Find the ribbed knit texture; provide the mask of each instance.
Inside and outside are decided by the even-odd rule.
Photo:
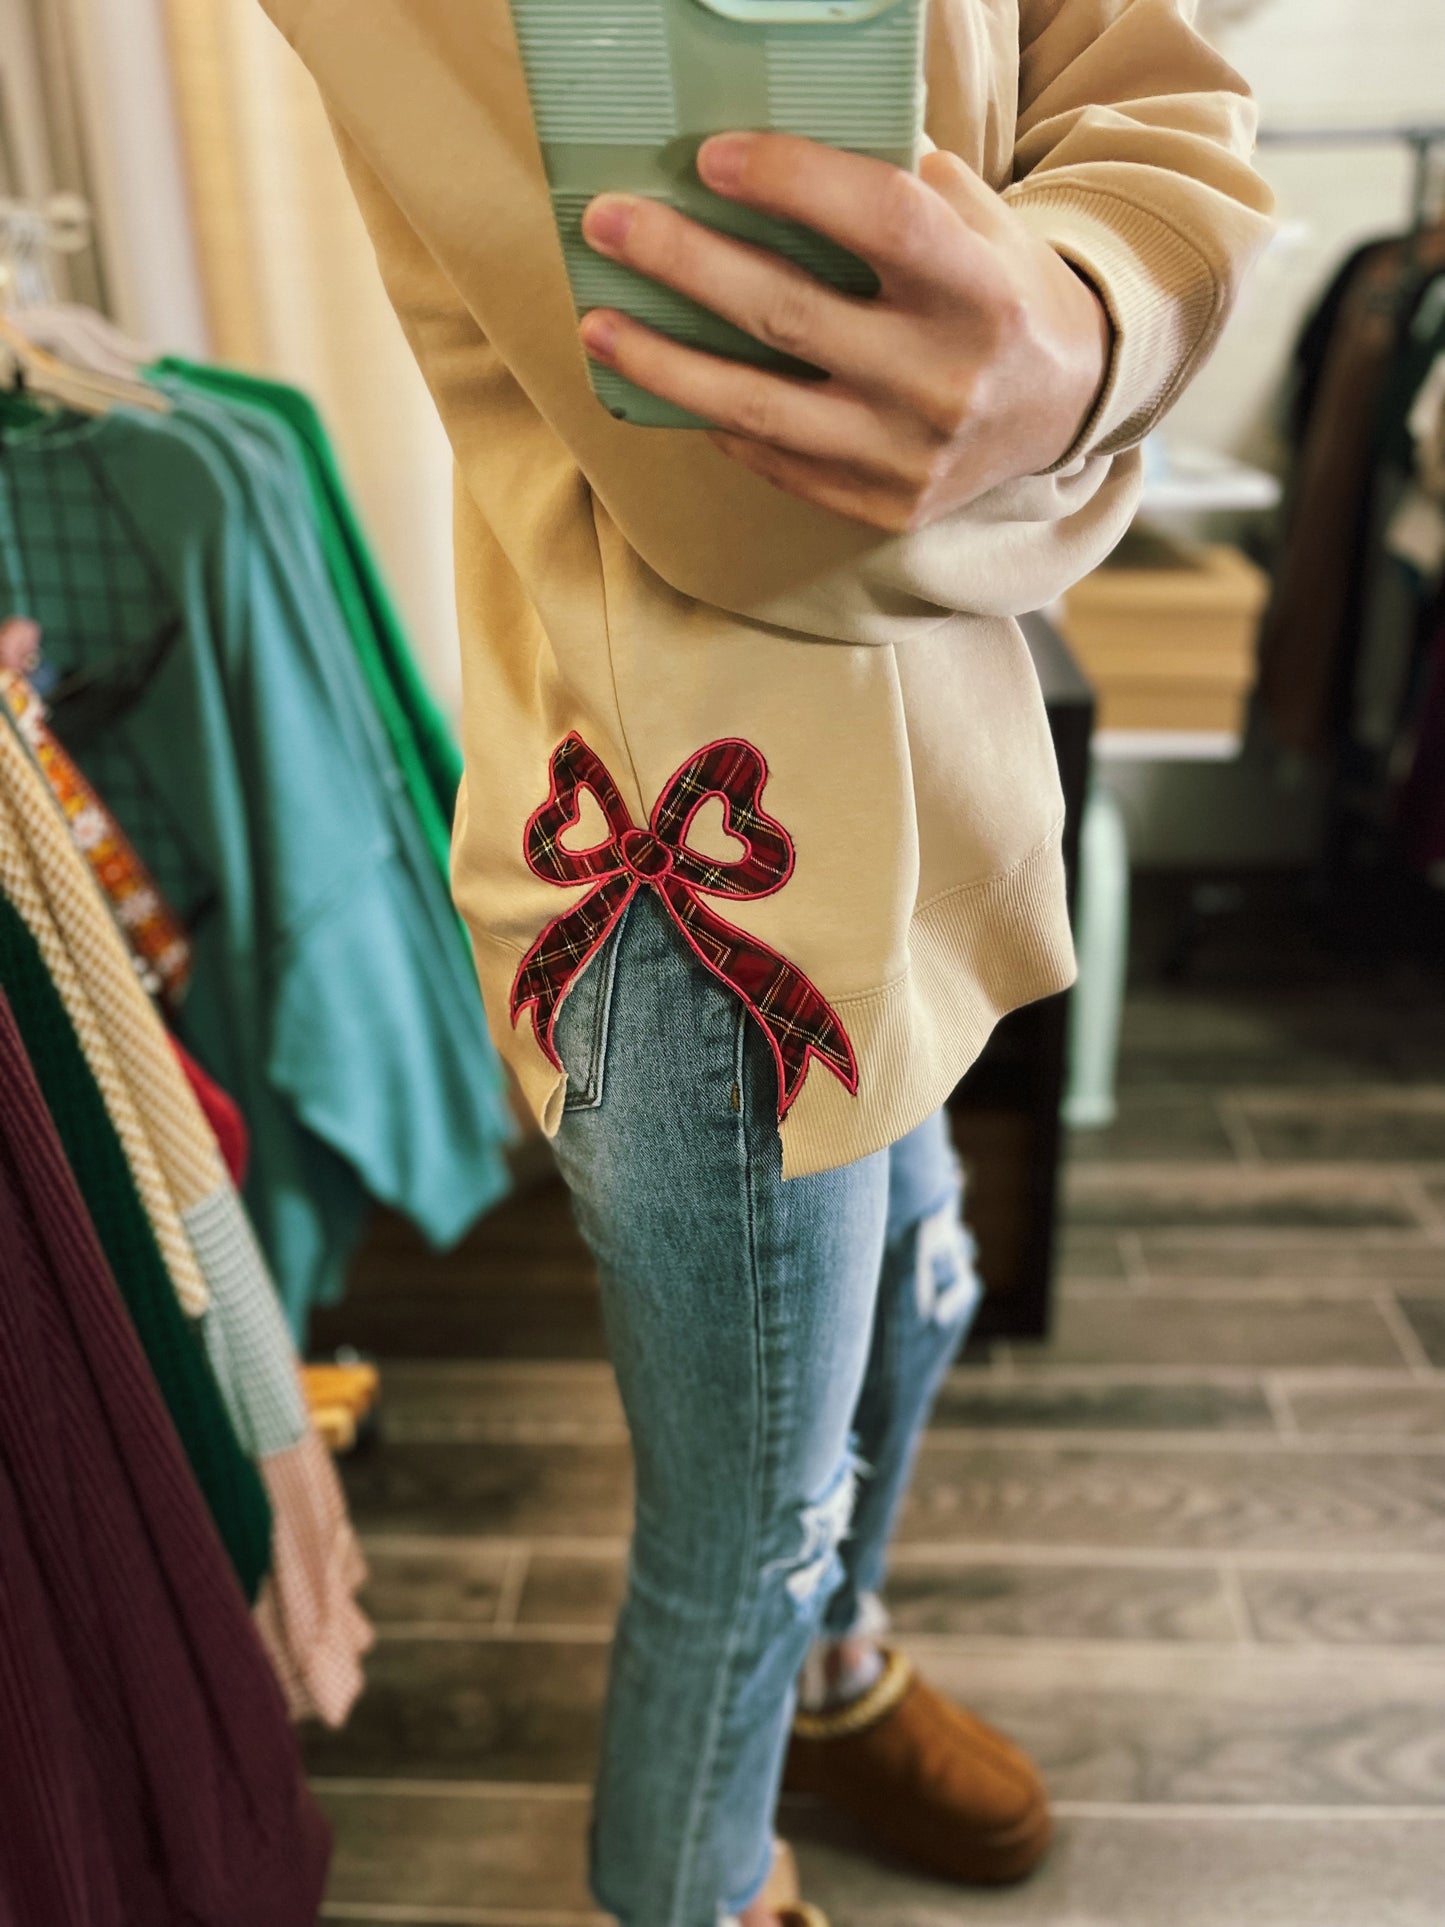
[[[315,1927],[329,1852],[326,1828],[305,1786],[282,1700],[119,1298],[8,1004],[0,997],[0,1774],[5,1823],[0,1832],[0,1916],[20,1927]]]
[[[1008,196],[1012,207],[1094,286],[1108,310],[1115,341],[1106,383],[1081,434],[1056,467],[1129,447],[1150,430],[1188,381],[1217,337],[1230,294],[1196,243],[1156,215],[1104,190],[1047,184],[1023,186]]]
[[[156,1114],[142,1111],[143,1092],[135,1092],[118,1059],[115,1041],[94,1005],[77,960],[63,938],[53,915],[53,902],[36,872],[26,825],[11,797],[24,793],[34,769],[20,741],[0,691],[0,888],[26,921],[43,956],[121,1142],[177,1295],[190,1315],[200,1316],[209,1298],[193,1249],[180,1219],[180,1203],[162,1167],[152,1132]]]
[[[279,1677],[293,1718],[317,1717],[332,1727],[342,1726],[364,1685],[360,1659],[373,1643],[372,1627],[355,1602],[368,1573],[350,1521],[340,1483],[330,1453],[314,1429],[292,1450],[265,1460],[262,1469],[275,1515],[275,1558],[273,1572],[257,1603],[255,1620]]]
[[[12,904],[0,894],[0,980],[109,1265],[196,1480],[247,1597],[254,1599],[270,1564],[271,1516],[261,1479],[239,1446],[198,1338],[182,1310],[117,1134],[35,939]],[[0,1111],[9,1101],[8,1084],[0,1095]]]

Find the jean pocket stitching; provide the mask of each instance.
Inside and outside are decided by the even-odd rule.
[[[577,1077],[568,1072],[568,1086],[563,1112],[598,1108],[602,1102],[613,987],[619,932],[615,932],[576,987],[576,992],[590,992],[593,1002],[585,1071]],[[597,973],[590,985],[587,978]]]

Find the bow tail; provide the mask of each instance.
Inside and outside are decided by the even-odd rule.
[[[811,1059],[816,1058],[837,1076],[851,1095],[857,1093],[859,1077],[855,1053],[840,1018],[807,977],[778,952],[713,913],[682,881],[670,876],[656,886],[684,938],[707,969],[742,999],[769,1042],[779,1075],[779,1121],[788,1112],[801,1087]]]
[[[511,989],[510,1014],[514,1027],[530,1007],[538,1044],[556,1069],[565,1069],[555,1046],[554,1031],[562,1003],[579,975],[608,937],[638,887],[637,879],[622,872],[604,879],[575,905],[548,924],[521,960]]]

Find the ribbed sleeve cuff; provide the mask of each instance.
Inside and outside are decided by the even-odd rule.
[[[1202,251],[1171,224],[1109,189],[1022,183],[1005,196],[1014,210],[1095,288],[1109,313],[1114,338],[1110,368],[1094,410],[1074,446],[1056,467],[1063,468],[1089,455],[1117,453],[1140,442],[1161,417],[1212,344],[1223,314],[1227,290]]]

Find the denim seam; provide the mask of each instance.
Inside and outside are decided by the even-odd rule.
[[[632,907],[630,903],[624,909],[607,941],[589,967],[599,973],[592,987],[594,997],[586,1081],[584,1085],[568,1076],[568,1093],[564,1100],[564,1112],[599,1109],[603,1099],[612,1005],[622,933]]]
[[[742,1143],[747,1220],[748,1258],[752,1290],[757,1396],[751,1439],[748,1514],[738,1591],[734,1598],[728,1632],[701,1754],[701,1765],[691,1805],[673,1900],[672,1927],[689,1927],[678,1911],[689,1899],[693,1867],[705,1829],[708,1806],[715,1802],[721,1725],[748,1610],[759,1550],[759,1471],[765,1456],[763,1432],[770,1422],[766,1367],[767,1348],[763,1340],[752,1154],[747,1128],[745,1027],[748,1021],[746,1009],[739,1009],[734,1058],[735,1074],[743,1094],[743,1108],[737,1119]],[[718,1894],[711,1902],[715,1915],[725,1896]]]

